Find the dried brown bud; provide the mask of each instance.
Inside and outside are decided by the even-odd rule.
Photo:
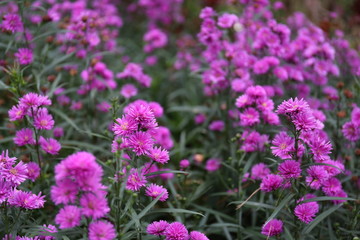
[[[353,98],[353,94],[350,90],[346,89],[345,88],[343,92],[345,96],[345,97],[349,99],[352,98]]]
[[[26,163],[30,162],[30,160],[29,156],[24,154],[25,155],[21,155],[20,157],[21,161],[24,161],[22,162]]]
[[[46,38],[46,42],[49,43],[53,43],[54,41],[54,36],[49,36]]]
[[[360,156],[360,149],[358,147],[355,151],[355,154],[359,156]]]
[[[342,118],[346,117],[346,112],[342,110],[342,111],[337,112],[337,116],[340,118]]]
[[[74,76],[78,73],[76,69],[70,69],[69,72],[70,75],[73,76]]]
[[[54,81],[56,78],[56,76],[54,75],[50,75],[47,77],[47,81],[50,82],[54,82]]]
[[[42,18],[42,22],[45,23],[52,21],[52,18],[48,15],[44,15]]]
[[[95,58],[91,59],[91,65],[92,67],[95,66],[95,65],[99,60]]]
[[[344,86],[344,82],[338,82],[336,86],[338,89],[342,89]]]

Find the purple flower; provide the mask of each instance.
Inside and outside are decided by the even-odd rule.
[[[35,128],[41,130],[41,129],[50,130],[52,129],[54,125],[54,121],[51,114],[49,114],[47,109],[45,108],[40,108],[34,118],[34,124]]]
[[[174,222],[170,224],[169,224],[164,233],[165,237],[165,240],[188,240],[189,236],[188,231],[184,225],[182,223],[178,222]]]
[[[216,158],[212,158],[214,159],[209,159],[206,163],[205,169],[209,172],[213,172],[217,171],[220,167],[221,165],[221,160]]]
[[[271,219],[267,224],[262,227],[262,229],[261,233],[269,237],[269,236],[273,236],[278,235],[283,232],[283,222],[281,220],[275,219]]]
[[[53,130],[53,134],[55,138],[60,138],[64,135],[64,131],[62,127],[55,127]]]
[[[296,178],[300,177],[301,172],[300,163],[294,160],[285,160],[284,162],[280,164],[278,168],[280,175],[287,179],[292,178]]]
[[[24,128],[16,132],[15,136],[14,140],[13,138],[15,144],[19,146],[23,146],[27,144],[31,144],[31,145],[35,144],[35,140],[33,137],[33,132],[32,130],[28,128]]]
[[[26,108],[25,108],[22,106],[15,105],[17,106],[13,106],[8,112],[9,116],[9,120],[11,121],[22,120],[26,113]]]
[[[279,157],[283,159],[286,159],[291,158],[290,154],[289,154],[292,149],[294,145],[294,139],[289,136],[288,136],[286,132],[282,131],[276,135],[275,136],[272,142],[273,145],[276,145],[270,147],[274,155]]]
[[[292,98],[286,101],[282,101],[284,102],[278,106],[277,113],[280,114],[290,114],[290,115],[302,112],[307,111],[310,109],[308,104],[304,99],[300,99],[300,101],[298,98],[292,99]]]
[[[261,183],[260,185],[260,189],[265,192],[270,192],[275,190],[281,187],[282,185],[283,179],[281,176],[273,174],[269,174],[263,178]]]
[[[209,128],[210,130],[215,131],[220,131],[220,132],[224,130],[225,124],[223,121],[219,120],[215,121],[214,120],[211,124],[210,122]]]
[[[56,140],[52,138],[46,139],[41,136],[39,140],[40,145],[42,149],[43,150],[48,153],[52,155],[57,155],[61,149],[61,144]]]
[[[14,54],[18,61],[21,65],[27,65],[33,62],[33,53],[31,49],[25,48],[20,48],[17,53]]]
[[[152,160],[161,164],[164,164],[168,162],[170,158],[169,159],[169,154],[167,150],[163,149],[162,149],[159,147],[152,147],[154,148],[150,149],[148,155]]]
[[[1,26],[1,27],[3,31],[7,31],[12,33],[19,32],[23,30],[23,24],[19,15],[11,13],[9,13],[4,16],[3,15],[3,20]]]
[[[347,140],[355,142],[356,141],[360,139],[360,128],[353,122],[348,122],[344,124],[342,128],[342,132],[344,136]]]
[[[163,116],[164,110],[160,104],[156,102],[149,102],[148,104],[154,114],[155,117],[158,118]]]
[[[155,221],[148,225],[147,228],[147,233],[153,235],[159,236],[163,236],[166,229],[169,225],[170,224],[166,221],[162,220],[158,221]]]
[[[149,196],[153,198],[154,199],[161,195],[162,195],[159,200],[163,202],[166,201],[168,197],[168,193],[167,189],[163,187],[152,183],[147,187],[145,192],[147,196]]]
[[[105,196],[106,194],[102,192],[100,192],[94,193],[90,192],[82,195],[80,199],[80,204],[82,208],[82,214],[87,217],[92,217],[90,218],[97,219],[103,217],[111,210],[108,206],[107,200]]]
[[[227,13],[224,13],[223,15],[219,17],[218,21],[218,25],[223,28],[228,28],[232,27],[237,20],[238,19],[236,15]]]
[[[132,168],[127,179],[126,185],[126,189],[133,191],[139,191],[141,187],[144,187],[147,182],[145,175],[144,175],[141,170],[140,173],[138,169]]]
[[[116,238],[116,232],[114,227],[111,223],[107,221],[102,220],[100,221],[96,221],[89,224],[89,240],[112,240]]]
[[[20,98],[19,101],[19,106],[22,106],[27,109],[32,107],[36,107],[48,105],[51,105],[51,100],[46,96],[42,96],[36,93],[29,93]]]
[[[5,168],[9,168],[14,164],[16,159],[18,158],[14,157],[9,157],[8,152],[8,150],[5,150],[4,152],[3,150],[0,156],[0,169]]]
[[[251,178],[256,180],[260,180],[262,179],[269,174],[270,174],[270,169],[263,163],[259,163],[254,165],[251,170]]]
[[[125,84],[122,88],[120,92],[120,93],[124,98],[128,99],[132,97],[137,95],[138,91],[138,89],[132,84]]]
[[[63,180],[58,182],[57,185],[51,187],[51,198],[54,203],[58,205],[62,203],[63,204],[74,203],[77,198],[77,195],[79,191],[77,186],[75,182],[74,182],[70,179],[65,179]]]
[[[315,202],[307,202],[309,203],[305,203],[297,205],[294,210],[294,214],[298,217],[298,219],[305,223],[309,223],[314,220],[313,219],[318,211],[318,204]]]
[[[72,205],[68,205],[64,207],[63,207],[56,216],[55,219],[55,223],[58,224],[60,229],[72,228],[80,225],[81,215],[81,209],[76,206]]]
[[[30,162],[28,163],[27,164],[27,175],[28,179],[32,180],[33,182],[39,177],[40,173],[40,168],[38,164],[34,162]]]
[[[8,199],[8,201],[10,205],[19,207],[32,210],[33,209],[43,208],[45,202],[44,197],[45,199],[45,196],[41,196],[41,192],[37,195],[34,194],[30,192],[26,192],[17,190],[13,190],[11,194]]]
[[[256,124],[260,123],[260,117],[259,113],[256,109],[252,108],[247,108],[244,112],[239,115],[240,117],[240,125],[243,126],[252,126]]]
[[[190,164],[189,160],[185,159],[181,160],[179,164],[181,169],[185,169],[189,167],[190,165]]]
[[[191,231],[189,237],[190,237],[189,240],[209,240],[206,235],[200,232],[196,231]]]
[[[13,186],[16,186],[20,184],[26,180],[28,178],[27,175],[28,170],[27,169],[27,165],[20,161],[16,166],[12,166],[8,168],[2,169],[2,174],[5,179],[13,184]]]
[[[121,118],[116,119],[112,129],[115,134],[115,135],[124,136],[128,136],[134,133],[138,128],[138,124],[134,121],[129,120],[129,119],[124,116]]]
[[[137,156],[141,155],[145,155],[153,148],[154,140],[149,133],[145,132],[137,132],[127,138],[128,139],[124,139],[124,141],[128,148],[131,148],[133,152],[135,152]]]
[[[313,189],[318,189],[322,186],[322,182],[328,179],[329,175],[323,166],[319,166],[313,165],[315,166],[310,166],[307,170],[308,175],[306,178],[306,183]]]

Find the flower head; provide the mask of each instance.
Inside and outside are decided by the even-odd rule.
[[[92,217],[93,219],[97,219],[105,216],[110,210],[108,206],[107,200],[104,193],[99,193],[95,194],[95,193],[90,192],[82,195],[80,199],[80,204],[82,207],[82,214],[87,217]]]
[[[297,205],[294,210],[294,214],[298,217],[298,219],[302,221],[302,222],[309,223],[312,221],[318,211],[318,204],[315,202],[307,202],[309,203],[305,203]]]
[[[132,170],[131,168],[126,184],[126,189],[133,191],[137,191],[140,190],[141,187],[145,186],[145,185],[147,182],[145,175],[144,176],[141,170],[139,173],[139,170],[134,168]]]
[[[189,240],[209,240],[206,235],[200,232],[196,231],[191,231],[189,237],[190,237]]]
[[[276,219],[272,219],[266,224],[262,227],[262,231],[260,232],[264,235],[269,236],[274,236],[280,234],[283,230],[283,222],[280,220]]]
[[[162,202],[166,201],[168,197],[168,193],[167,189],[163,187],[152,183],[147,187],[145,192],[147,196],[149,196],[155,199],[156,198],[161,195],[162,195],[159,199],[159,201],[163,201]]]
[[[18,14],[8,13],[3,18],[3,20],[1,26],[2,30],[7,31],[12,33],[19,32],[23,30],[23,24],[19,15]]]
[[[164,233],[165,237],[165,240],[187,240],[189,236],[188,231],[184,225],[182,223],[178,222],[174,222],[170,224],[169,224]]]
[[[31,145],[35,144],[35,140],[33,137],[33,132],[31,129],[27,128],[23,128],[23,129],[17,131],[15,135],[15,138],[13,139],[15,144],[19,146],[23,146],[27,144],[31,144]]]
[[[264,177],[260,185],[260,189],[265,192],[270,192],[275,190],[281,187],[282,185],[283,179],[281,176],[273,174],[268,174],[268,175]]]
[[[20,48],[16,54],[15,52],[15,56],[20,64],[23,65],[27,65],[33,62],[33,53],[31,49],[25,48]]]
[[[148,225],[147,228],[147,233],[153,235],[160,236],[164,235],[164,233],[166,229],[169,225],[170,224],[166,221],[162,220],[158,221],[155,221]]]
[[[48,153],[52,155],[57,155],[61,149],[61,144],[56,140],[52,138],[46,139],[41,136],[39,140],[40,145],[43,150]]]
[[[58,224],[60,229],[72,228],[80,225],[81,215],[81,209],[76,206],[72,205],[68,205],[64,207],[63,207],[56,216],[55,219],[55,223]]]
[[[114,226],[109,222],[102,220],[103,221],[99,221],[90,223],[89,228],[89,240],[112,240],[116,238],[116,232]]]
[[[292,178],[296,178],[300,177],[301,171],[300,163],[294,160],[285,160],[284,162],[280,164],[278,168],[280,175],[287,179]]]

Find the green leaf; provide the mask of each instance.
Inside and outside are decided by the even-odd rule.
[[[304,234],[304,235],[309,233],[321,222],[332,213],[341,207],[342,207],[343,204],[338,204],[340,205],[336,205],[330,208],[324,212],[322,213],[318,216],[310,223],[303,229],[302,234]]]
[[[269,209],[275,209],[277,208],[271,205],[267,204],[265,204],[260,202],[256,202],[248,201],[244,204],[244,206],[247,205],[255,207],[257,207]],[[234,202],[230,202],[229,205],[232,204],[233,204],[237,205],[242,203],[245,201],[232,201]]]
[[[203,217],[204,217],[204,215],[198,212],[193,211],[184,209],[170,208],[161,208],[163,209],[158,209],[150,211],[147,215],[150,215],[156,213],[173,213],[173,214],[177,213],[190,214],[195,215],[199,215]]]
[[[339,200],[354,201],[357,199],[346,197],[333,197],[324,196],[320,197],[317,197],[303,200],[303,201],[298,204],[310,202],[322,201]]]
[[[60,111],[55,108],[52,108],[51,111],[52,112],[56,114],[57,115],[62,118],[70,125],[76,130],[81,131],[81,130],[74,121],[67,116],[67,115]]]
[[[162,170],[164,171],[160,171],[152,172],[144,175],[146,176],[161,175],[159,174],[167,173],[182,174],[189,174],[188,172],[175,170]]]
[[[280,211],[284,208],[286,204],[292,200],[293,200],[293,198],[295,194],[294,193],[290,193],[292,194],[287,195],[280,203],[273,212],[264,224],[265,225],[270,221],[275,218]]]

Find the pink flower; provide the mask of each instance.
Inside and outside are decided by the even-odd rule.
[[[28,179],[32,180],[33,182],[39,177],[40,173],[40,168],[38,164],[34,162],[30,162],[28,163],[27,164],[27,175]]]
[[[217,171],[220,167],[221,165],[221,160],[216,158],[212,158],[214,159],[209,159],[206,163],[205,169],[209,172],[213,172]]]
[[[149,102],[149,106],[153,112],[155,117],[158,118],[163,116],[164,111],[162,107],[159,103],[155,102]]]
[[[89,240],[112,240],[116,238],[116,232],[114,226],[109,222],[102,220],[103,221],[98,221],[90,223],[89,228]]]
[[[25,48],[20,48],[17,53],[14,54],[18,61],[21,65],[27,65],[33,62],[33,53],[31,49]]]
[[[287,135],[287,133],[282,131],[275,136],[272,142],[273,145],[276,145],[271,147],[272,153],[276,156],[281,157],[279,158],[286,159],[291,158],[290,154],[289,154],[294,144],[294,139]]]
[[[133,191],[139,191],[141,187],[144,187],[147,182],[145,175],[140,171],[140,173],[138,169],[132,168],[127,179],[126,185],[126,189]]]
[[[223,28],[228,28],[232,27],[237,20],[238,19],[236,15],[234,14],[224,13],[223,15],[219,17],[218,21],[218,25]]]
[[[356,141],[360,139],[360,129],[357,125],[352,122],[348,122],[344,124],[342,128],[342,132],[344,136],[347,140],[355,142]]]
[[[103,217],[111,210],[108,206],[107,200],[105,196],[106,194],[102,192],[96,193],[90,192],[82,195],[80,199],[80,204],[82,208],[82,214],[87,217],[92,217],[90,218],[97,219]]]
[[[26,108],[20,105],[20,106],[15,105],[17,106],[13,106],[8,112],[9,116],[9,120],[11,121],[22,120],[26,113]]]
[[[62,127],[56,127],[55,129],[54,127],[53,134],[55,138],[60,138],[64,135],[64,131]]]
[[[260,189],[265,192],[270,192],[275,190],[281,187],[282,185],[283,179],[281,176],[273,174],[269,174],[263,178],[261,183],[260,185]]]
[[[16,132],[15,136],[14,140],[13,138],[15,144],[19,146],[23,146],[27,144],[31,144],[31,145],[35,144],[35,140],[33,137],[33,132],[32,130],[28,128],[24,128]]]
[[[56,185],[51,187],[51,198],[54,203],[58,205],[62,203],[63,204],[73,203],[76,201],[78,192],[79,191],[77,185],[70,179],[64,179],[63,181],[59,181]]]
[[[12,165],[16,162],[14,161],[18,158],[14,157],[9,157],[8,152],[8,150],[5,150],[4,152],[3,150],[0,156],[0,169],[4,168],[8,168],[12,167]]]
[[[36,93],[29,93],[20,98],[19,101],[19,106],[22,106],[26,108],[27,109],[32,107],[36,107],[48,105],[51,105],[51,100],[46,96],[42,96]]]
[[[63,207],[56,216],[55,219],[55,223],[58,224],[60,229],[72,228],[80,225],[81,215],[81,209],[73,205],[68,205],[64,207]]]
[[[189,160],[185,159],[181,160],[179,164],[180,164],[180,168],[183,169],[185,169],[189,167],[190,165],[190,164]]]
[[[319,166],[313,165],[315,166],[310,166],[307,170],[307,172],[309,176],[306,177],[306,183],[313,189],[318,189],[322,186],[322,182],[328,179],[329,177],[329,175],[323,166]]]
[[[133,121],[140,126],[140,128],[150,129],[154,129],[157,125],[156,120],[154,114],[152,110],[148,104],[137,101],[129,105],[125,112],[126,116],[126,118],[132,121]]]
[[[130,136],[126,140],[124,139],[127,146],[127,147],[133,149],[131,150],[137,154],[135,155],[145,155],[152,149],[154,142],[154,140],[149,133],[145,132],[136,132],[136,133]]]
[[[168,193],[167,189],[163,187],[152,183],[147,187],[145,192],[147,196],[149,196],[153,198],[154,199],[161,195],[162,195],[159,199],[159,201],[163,201],[162,202],[166,201],[168,197]]]
[[[163,149],[162,149],[159,147],[152,147],[154,148],[150,149],[148,155],[152,160],[161,164],[164,164],[168,162],[170,158],[169,159],[169,154],[167,150]]]
[[[97,105],[96,107],[98,111],[105,112],[109,112],[109,111],[111,107],[111,106],[108,102],[104,101],[98,104]]]
[[[52,117],[53,116],[49,114],[46,108],[40,108],[34,118],[34,125],[36,129],[37,129],[51,130],[52,129],[54,125],[54,121]]]
[[[302,222],[309,223],[312,221],[318,211],[318,204],[315,202],[307,202],[309,203],[305,203],[297,205],[294,210],[294,214],[298,217],[298,219],[302,221]]]
[[[191,231],[189,237],[190,237],[189,240],[209,240],[206,235],[200,232],[196,231]]]
[[[120,93],[124,98],[128,99],[132,97],[137,95],[138,91],[138,89],[132,84],[125,84],[122,88],[120,92]]]
[[[153,235],[159,236],[163,236],[166,229],[169,225],[170,224],[166,221],[162,220],[158,221],[155,221],[148,225],[147,228],[147,233]]]
[[[223,121],[219,120],[215,121],[214,121],[210,123],[209,128],[210,130],[215,131],[220,131],[220,132],[224,130],[225,124]]]
[[[261,233],[264,235],[269,236],[273,236],[278,235],[283,232],[283,222],[281,220],[275,219],[271,219],[267,224],[262,227],[262,229]]]
[[[254,165],[251,170],[251,178],[256,180],[260,180],[262,179],[269,174],[270,174],[270,169],[263,163],[259,163]]]
[[[243,126],[252,126],[256,124],[260,123],[260,117],[259,113],[256,109],[252,108],[247,108],[244,112],[239,115],[240,117],[240,125]]]
[[[322,188],[322,190],[326,195],[331,196],[335,195],[338,191],[342,190],[341,183],[337,178],[333,177],[323,181]]]
[[[6,181],[8,181],[12,183],[14,187],[20,184],[26,180],[28,178],[27,175],[28,170],[27,169],[27,165],[21,161],[15,166],[13,166],[8,168],[2,169],[2,174]]]
[[[4,16],[3,15],[3,20],[1,26],[1,27],[3,31],[7,31],[12,33],[19,32],[23,30],[23,24],[19,15],[11,13],[9,13]]]
[[[42,208],[44,207],[45,199],[44,201],[45,196],[41,196],[41,192],[37,195],[34,194],[30,192],[18,191],[20,190],[14,190],[8,200],[8,201],[10,205],[19,207],[27,209],[35,209]]]
[[[115,134],[115,135],[124,136],[128,136],[134,133],[138,128],[138,124],[134,121],[130,120],[124,116],[121,118],[116,119],[112,129]]]
[[[202,124],[204,121],[205,123],[206,117],[204,114],[197,114],[194,119],[195,123],[198,124]]]
[[[178,222],[174,222],[170,224],[169,224],[164,233],[165,237],[165,240],[188,240],[189,236],[188,231],[184,225],[182,223]]]
[[[43,150],[48,153],[52,155],[57,155],[61,149],[61,144],[56,140],[52,138],[46,139],[41,136],[39,140],[40,145],[42,149]]]
[[[300,163],[294,160],[285,160],[284,162],[280,164],[278,168],[280,175],[287,179],[292,178],[296,178],[300,177],[301,172]]]
[[[310,109],[308,104],[304,99],[300,99],[300,101],[298,98],[292,99],[292,98],[286,101],[282,101],[284,102],[278,106],[277,113],[280,114],[295,114],[301,112],[307,111]]]

